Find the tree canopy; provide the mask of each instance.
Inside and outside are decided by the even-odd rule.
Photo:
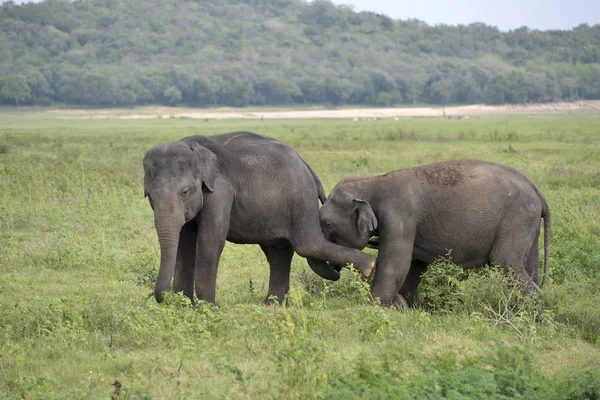
[[[203,106],[229,105],[234,106],[300,103],[387,105],[422,103],[440,104],[463,103],[517,103],[600,98],[600,26],[581,25],[569,31],[536,31],[525,27],[507,32],[479,23],[462,26],[430,26],[418,20],[396,20],[370,12],[360,12],[322,0],[307,2],[302,0],[177,0],[166,2],[155,0],[48,0],[20,5],[7,1],[0,8],[0,83],[3,102],[46,105],[55,102],[96,106],[129,106],[152,103]],[[31,94],[14,98],[14,77],[14,73],[24,77]]]
[[[2,89],[0,93],[5,99],[13,100],[18,108],[19,103],[31,98],[31,89],[28,84],[25,76],[16,73],[10,75],[3,80]]]

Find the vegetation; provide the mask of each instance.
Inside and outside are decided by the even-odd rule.
[[[31,98],[31,90],[27,82],[27,78],[22,75],[18,74],[12,74],[4,80],[0,93],[4,98],[14,100],[17,107],[19,106],[19,103]]]
[[[394,20],[382,15],[366,12],[356,13],[347,7],[334,5],[328,1],[280,0],[181,0],[165,2],[157,0],[97,0],[75,1],[46,0],[22,5],[6,2],[0,6],[0,80],[14,74],[25,77],[32,98],[20,98],[21,102],[38,105],[65,103],[81,106],[131,106],[151,103],[167,105],[181,103],[198,106],[234,106],[320,103],[333,105],[360,104],[367,105],[477,103],[500,104],[600,98],[600,26],[581,25],[569,31],[536,31],[523,27],[506,33],[481,23],[464,26],[430,26],[418,20]],[[15,104],[14,95],[3,95],[6,104]]]
[[[333,120],[263,121],[67,119],[44,114],[4,111],[0,116],[0,389],[5,399],[96,398],[137,399],[170,398],[404,398],[592,399],[600,397],[600,295],[596,286],[600,275],[600,142],[597,117],[494,118],[462,120],[416,119],[367,121]],[[327,192],[343,176],[378,173],[446,159],[477,158],[505,163],[525,171],[543,190],[552,208],[553,230],[550,279],[543,300],[523,298],[511,278],[493,269],[466,274],[443,259],[428,272],[421,293],[430,311],[397,311],[372,305],[368,289],[352,271],[344,271],[341,280],[332,284],[319,279],[299,256],[294,258],[288,306],[263,306],[268,282],[268,266],[258,246],[227,245],[220,264],[217,292],[218,308],[205,304],[194,310],[183,296],[173,295],[161,306],[149,297],[160,260],[151,209],[143,197],[141,160],[148,147],[193,134],[211,134],[243,129],[275,137],[292,145],[320,175]]]

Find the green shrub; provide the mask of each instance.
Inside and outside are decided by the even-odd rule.
[[[600,306],[600,294],[597,281],[588,277],[587,279],[581,279],[575,282],[570,281],[566,282],[561,285],[552,285],[547,287],[544,292],[545,293],[544,300],[545,306],[553,312],[557,321],[575,330],[582,339],[595,343],[600,343]]]
[[[370,359],[362,354],[344,368],[336,370],[329,377],[326,393],[322,397],[326,399],[360,399],[365,398],[376,399],[399,398],[430,399],[479,399],[483,398],[504,399],[597,399],[600,395],[600,370],[594,368],[598,365],[566,371],[554,376],[544,376],[537,370],[529,353],[517,347],[498,346],[490,355],[479,357],[466,357],[460,360],[453,354],[447,353],[428,358],[409,354],[409,359],[399,352],[385,352],[377,359]]]
[[[370,287],[368,283],[362,280],[360,272],[352,267],[342,269],[339,281],[329,284],[329,292],[332,297],[335,297],[347,299],[355,303],[364,303],[371,302]]]
[[[552,383],[548,383],[549,390],[549,394],[554,395],[555,399],[575,400],[584,399],[595,400],[600,399],[600,361],[595,364],[587,366],[579,370],[571,368],[558,374],[552,378]]]
[[[4,141],[0,141],[0,154],[6,154],[10,152],[10,145]]]
[[[124,269],[132,275],[131,279],[139,286],[150,289],[154,288],[158,274],[158,269],[159,263],[157,254],[146,251],[142,251],[133,254],[124,262]]]
[[[285,391],[289,394],[302,390],[302,387],[309,390],[319,385],[325,376],[321,371],[325,355],[325,343],[304,333],[291,335],[287,338],[279,342],[275,347],[272,359],[276,366],[277,371],[287,387]]]
[[[572,236],[563,240],[557,235],[553,236],[552,259],[549,273],[550,277],[554,283],[562,283],[580,276],[584,279],[587,277],[600,279],[600,251],[598,251],[600,244],[599,235],[595,237],[592,235],[585,237],[578,236],[574,238]]]
[[[310,305],[314,307],[319,303],[321,307],[325,306],[328,299],[341,299],[348,300],[356,304],[369,303],[372,301],[369,284],[361,279],[361,274],[351,266],[343,269],[339,280],[335,282],[326,281],[313,273],[303,271],[299,276],[299,280],[302,285],[302,290],[291,289],[288,295],[288,299],[292,305]]]
[[[551,318],[544,317],[536,296],[523,294],[520,282],[515,278],[513,273],[497,266],[468,270],[463,269],[455,265],[446,257],[435,262],[423,275],[420,293],[423,299],[425,306],[434,312],[445,313],[451,312],[477,316],[490,322],[493,327],[506,327],[514,331],[522,340],[531,340],[536,337],[538,327],[543,326],[553,330],[553,322]]]
[[[419,286],[419,295],[425,306],[433,312],[452,312],[457,310],[461,304],[459,284],[467,278],[469,272],[463,268],[453,264],[449,256],[438,260],[427,268],[429,269],[422,275],[421,282]]]

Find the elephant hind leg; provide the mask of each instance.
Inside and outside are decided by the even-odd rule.
[[[514,229],[506,229],[496,242],[493,247],[490,257],[491,262],[511,269],[516,277],[521,283],[524,292],[528,294],[535,292],[541,295],[541,291],[530,275],[527,271],[527,259],[530,252],[532,242],[531,238],[535,236],[533,230],[524,230],[522,229],[516,233]]]
[[[418,287],[422,274],[427,270],[428,264],[418,260],[413,260],[408,274],[399,292],[399,293],[406,301],[409,307],[414,308],[421,308],[422,304],[418,296]]]
[[[265,302],[269,304],[275,296],[281,304],[289,290],[291,262],[293,257],[294,251],[290,244],[286,244],[284,247],[278,246],[260,246],[265,255],[270,265],[270,272],[268,293]]]
[[[180,233],[174,279],[173,288],[175,293],[182,292],[194,302],[194,275],[196,255],[197,231],[196,223],[189,223],[184,225]]]

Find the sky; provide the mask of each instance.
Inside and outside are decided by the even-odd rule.
[[[390,16],[395,19],[404,19],[414,18],[424,21],[430,25],[443,24],[455,25],[482,22],[488,25],[496,26],[501,30],[506,31],[525,26],[531,29],[547,30],[552,29],[568,30],[583,23],[591,25],[600,24],[600,0],[331,0],[334,4],[351,6],[356,11],[372,11]],[[28,0],[16,0],[15,3],[22,3]]]
[[[496,26],[501,30],[506,31],[525,26],[531,29],[547,30],[552,29],[568,30],[583,23],[591,25],[600,24],[600,0],[331,0],[336,5],[351,5],[355,11],[372,11],[390,16],[395,19],[404,19],[414,18],[424,21],[430,25],[443,24],[455,25],[482,22],[488,25]]]

